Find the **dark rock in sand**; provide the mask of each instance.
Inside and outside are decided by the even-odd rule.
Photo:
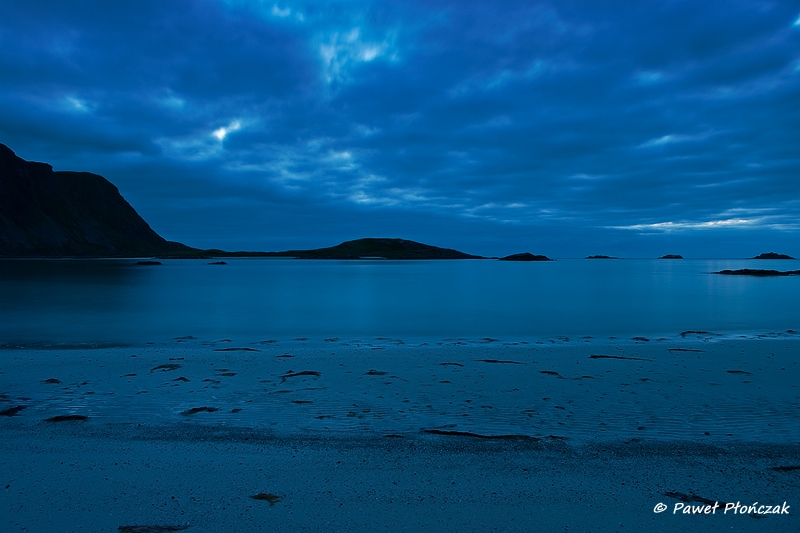
[[[46,422],[56,422],[77,421],[84,421],[88,420],[88,417],[84,415],[59,415],[45,419]]]
[[[220,410],[214,407],[207,407],[197,407],[189,409],[181,413],[184,416],[188,416],[193,415],[197,413],[204,412],[215,412]]]
[[[170,364],[165,364],[159,365],[151,369],[150,373],[152,373],[156,371],[161,371],[163,372],[176,370],[182,366],[179,364],[172,363]]]
[[[501,261],[553,261],[553,260],[544,255],[535,255],[528,252],[514,254],[500,258],[498,259]]]
[[[719,334],[715,334],[708,331],[700,330],[688,330],[680,333],[681,337],[684,338],[688,335],[717,335]]]
[[[799,471],[800,469],[800,465],[789,465],[785,466],[780,466],[772,467],[771,470],[775,471],[784,472],[795,471]]]
[[[16,416],[18,413],[26,408],[26,406],[22,405],[17,405],[19,406],[14,406],[10,408],[0,411],[0,416],[8,416],[6,417]]]
[[[284,497],[276,494],[268,493],[259,493],[250,497],[253,499],[260,501],[265,501],[269,502],[270,506],[283,500]]]
[[[665,496],[677,499],[685,503],[690,503],[694,502],[701,503],[712,506],[718,503],[720,506],[724,506],[727,503],[720,500],[714,500],[706,498],[699,496],[694,493],[686,494],[675,491],[668,491],[663,493]]]
[[[752,375],[751,373],[746,371],[740,370],[727,370],[727,373],[733,374],[746,375]]]
[[[667,254],[665,255],[658,258],[659,259],[684,259],[682,255],[678,254]]]
[[[365,373],[365,375],[378,376],[383,376],[387,374],[387,372],[385,371],[379,371],[373,369]]]
[[[429,429],[421,429],[423,433],[446,436],[450,436],[467,437],[483,439],[510,440],[518,440],[539,441],[540,439],[531,436],[514,434],[494,435],[487,435],[470,432],[449,430]]]
[[[526,363],[516,361],[508,360],[486,359],[479,359],[478,362],[482,362],[496,364],[514,364],[523,365]]]
[[[592,359],[612,359],[625,360],[648,361],[652,361],[649,359],[641,358],[610,355],[602,355],[594,354],[589,356]]]
[[[190,527],[187,525],[122,525],[118,527],[118,531],[125,533],[166,533],[170,532],[183,531]]]
[[[285,374],[281,376],[282,379],[280,383],[284,383],[289,378],[305,376],[317,377],[317,378],[321,376],[321,373],[317,371],[308,371],[294,372],[290,371]]]
[[[774,259],[791,260],[795,259],[795,258],[785,254],[781,254],[773,252],[766,252],[768,253],[763,253],[751,259]]]
[[[62,382],[61,381],[55,378],[49,378],[47,379],[42,381],[41,383],[46,384],[59,384]]]
[[[228,347],[230,348],[226,348],[214,349],[215,352],[227,352],[240,351],[257,352],[260,350],[248,347]]]

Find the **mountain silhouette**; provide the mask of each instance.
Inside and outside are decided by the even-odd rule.
[[[137,257],[186,252],[195,250],[182,244],[165,240],[150,227],[121,195],[117,187],[101,176],[85,172],[55,172],[50,164],[26,161],[18,157],[7,146],[0,144],[0,257]]]

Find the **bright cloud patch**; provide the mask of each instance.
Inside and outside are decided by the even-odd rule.
[[[226,127],[222,127],[217,129],[212,132],[212,135],[220,141],[223,141],[229,133],[241,129],[241,125],[239,121],[235,120]]]
[[[705,221],[672,221],[644,224],[635,224],[624,226],[609,226],[609,228],[647,232],[662,232],[666,233],[695,230],[707,230],[728,228],[733,229],[767,229],[793,231],[800,229],[800,224],[779,220],[775,217],[759,217],[755,218],[736,218]]]
[[[282,9],[276,4],[275,6],[274,4],[271,11],[272,15],[283,18],[287,17],[291,15],[291,9],[287,7]]]
[[[347,79],[349,68],[359,63],[369,63],[386,54],[389,47],[389,42],[366,42],[362,40],[361,29],[357,27],[343,34],[335,33],[331,36],[327,43],[320,45],[319,51],[323,64],[323,76],[326,82],[343,81]]]

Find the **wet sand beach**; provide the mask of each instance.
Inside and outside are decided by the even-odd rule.
[[[380,531],[528,531],[532,530],[617,531],[639,528],[656,531],[790,531],[798,528],[795,511],[800,485],[800,405],[798,340],[792,332],[728,338],[699,331],[667,338],[502,340],[490,339],[447,339],[415,343],[398,339],[246,340],[179,338],[153,345],[105,347],[44,345],[5,347],[0,372],[0,462],[4,492],[4,531]],[[725,503],[789,505],[789,515],[723,513]],[[721,502],[713,515],[672,514],[676,504],[700,507]],[[658,502],[668,506],[662,514],[653,512]]]

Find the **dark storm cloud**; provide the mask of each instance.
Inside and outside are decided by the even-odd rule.
[[[275,2],[198,0],[165,2],[3,2],[0,11],[0,140],[26,158],[51,161],[58,168],[93,170],[111,178],[155,228],[170,238],[204,246],[247,248],[316,245],[372,234],[402,236],[445,245],[480,243],[477,253],[504,253],[536,245],[582,256],[590,245],[632,250],[649,238],[655,247],[669,242],[707,250],[703,240],[714,234],[718,253],[731,253],[736,243],[768,236],[776,245],[793,241],[800,217],[800,21],[800,2],[414,2]]]

